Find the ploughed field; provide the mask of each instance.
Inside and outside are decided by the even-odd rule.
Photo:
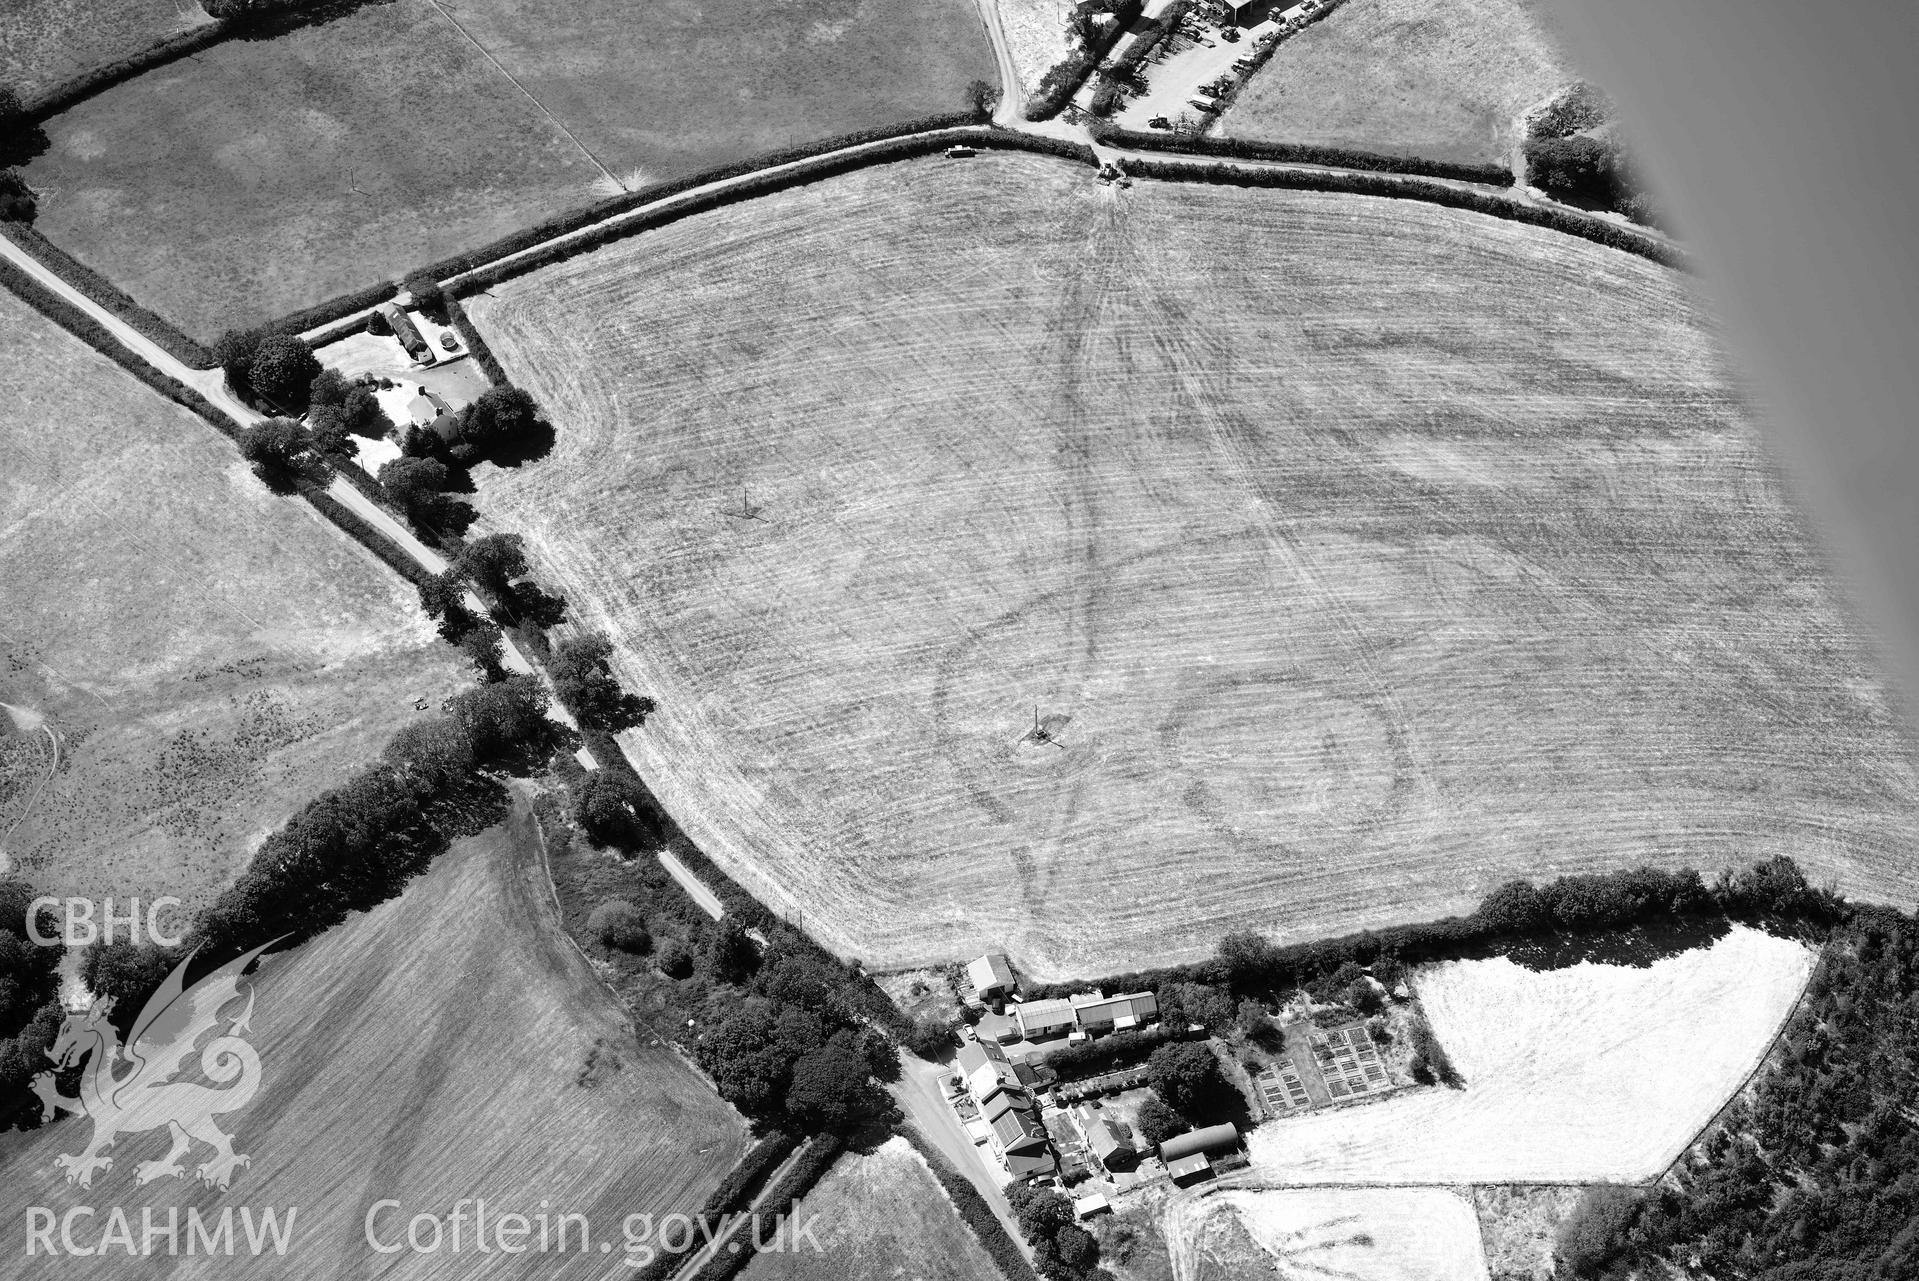
[[[552,412],[560,442],[539,466],[484,475],[478,505],[495,527],[526,532],[581,621],[616,637],[622,675],[661,707],[629,746],[664,805],[717,861],[840,951],[889,967],[1003,947],[1032,975],[1096,974],[1201,956],[1231,928],[1299,939],[1464,910],[1501,880],[1650,862],[1715,868],[1784,852],[1862,897],[1909,898],[1914,869],[1914,764],[1876,670],[1788,503],[1684,279],[1643,260],[1554,233],[1406,201],[1142,182],[1116,191],[1051,158],[996,155],[889,165],[693,218],[503,285],[470,306],[510,373]]]
[[[3,291],[0,298],[0,656],[0,850],[42,893],[93,897],[174,895],[196,908],[237,873],[257,841],[318,793],[344,781],[416,713],[417,697],[437,702],[470,679],[420,613],[412,587],[301,501],[270,495],[229,442]]]
[[[260,1058],[258,1094],[245,1107],[214,1118],[252,1160],[221,1194],[188,1177],[137,1184],[135,1166],[167,1152],[166,1130],[122,1134],[90,1190],[66,1185],[54,1157],[83,1149],[93,1126],[84,1117],[0,1138],[0,1195],[14,1224],[36,1205],[63,1217],[75,1205],[97,1205],[98,1216],[72,1219],[80,1245],[100,1242],[112,1207],[123,1207],[138,1243],[145,1210],[162,1229],[175,1209],[184,1254],[189,1206],[210,1220],[237,1206],[297,1211],[286,1257],[253,1258],[243,1238],[230,1255],[195,1260],[193,1276],[333,1278],[380,1273],[409,1278],[604,1277],[622,1269],[626,1215],[690,1213],[713,1191],[747,1146],[743,1123],[669,1047],[635,1037],[624,1014],[558,927],[531,814],[519,805],[507,822],[457,844],[399,896],[288,954],[267,957],[255,977],[250,1039]],[[130,1268],[117,1251],[103,1246],[93,1259],[41,1252],[9,1276],[125,1277]],[[588,1237],[575,1225],[540,1250],[540,1214],[585,1216]],[[523,1215],[532,1235],[498,1236],[508,1215]],[[407,1245],[414,1216],[437,1217],[441,1234],[415,1224],[420,1251]],[[488,1242],[475,1245],[476,1199],[485,1200]],[[464,1198],[461,1244],[454,1250],[450,1217]]]
[[[1517,141],[1516,117],[1576,77],[1565,65],[1547,0],[1463,0],[1439,7],[1416,0],[1350,0],[1282,44],[1222,117],[1217,132],[1234,137],[1342,146],[1406,155],[1471,162],[1502,161]]]

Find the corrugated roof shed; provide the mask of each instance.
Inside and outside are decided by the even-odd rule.
[[[1203,1153],[1237,1146],[1240,1137],[1236,1128],[1231,1122],[1188,1132],[1168,1140],[1160,1145],[1159,1155],[1170,1167],[1175,1161],[1197,1153]]]

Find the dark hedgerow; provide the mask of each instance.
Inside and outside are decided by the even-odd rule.
[[[644,211],[615,225],[601,227],[572,241],[545,244],[540,250],[509,261],[497,261],[466,274],[456,282],[459,293],[469,295],[531,271],[598,249],[623,238],[710,210],[878,164],[934,154],[958,142],[992,150],[1019,150],[1060,156],[1091,165],[1095,154],[1086,144],[986,127],[947,130],[933,135],[898,138],[855,154],[822,155],[783,171],[754,174],[734,186],[704,193],[661,209]]]
[[[1688,258],[1672,245],[1597,217],[1529,204],[1509,198],[1397,174],[1260,170],[1125,158],[1120,165],[1129,175],[1166,180],[1346,193],[1416,200],[1470,211],[1558,231],[1633,254],[1679,270],[1688,270]]]
[[[1038,1281],[1037,1274],[1007,1232],[1002,1222],[972,1183],[957,1172],[943,1154],[929,1145],[917,1132],[907,1129],[900,1132],[926,1162],[937,1180],[950,1198],[962,1219],[1008,1281]]]
[[[212,351],[142,305],[98,273],[75,259],[28,225],[0,222],[0,231],[71,286],[188,367],[199,370],[213,368],[218,362]]]
[[[1123,149],[1316,165],[1455,180],[1508,188],[1514,181],[1510,169],[1502,165],[1461,163],[1367,152],[1348,148],[1132,130],[1111,126],[1096,127],[1095,136],[1100,143]]]

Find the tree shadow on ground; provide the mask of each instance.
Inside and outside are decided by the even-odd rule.
[[[1504,956],[1526,969],[1541,972],[1562,969],[1585,962],[1641,968],[1693,949],[1709,946],[1730,933],[1732,921],[1723,916],[1699,916],[1643,924],[1624,929],[1548,935],[1524,939],[1504,939],[1459,949],[1451,956],[1471,960]]]
[[[556,431],[550,423],[540,420],[510,445],[493,451],[487,459],[502,468],[513,469],[544,458],[551,452],[555,445],[557,437]]]
[[[398,0],[320,0],[303,4],[298,0],[290,0],[290,7],[241,17],[234,37],[248,42],[274,39],[304,28],[320,26],[348,17],[366,7],[392,5]]]

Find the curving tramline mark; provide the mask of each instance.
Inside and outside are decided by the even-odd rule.
[[[50,765],[27,798],[19,813],[0,836],[0,875],[14,870],[7,848],[13,833],[31,813],[40,795],[58,770],[60,763],[60,744],[57,734],[40,714],[31,710],[0,702],[0,711],[4,711],[20,731],[30,733],[35,729],[44,732],[51,747]]]

